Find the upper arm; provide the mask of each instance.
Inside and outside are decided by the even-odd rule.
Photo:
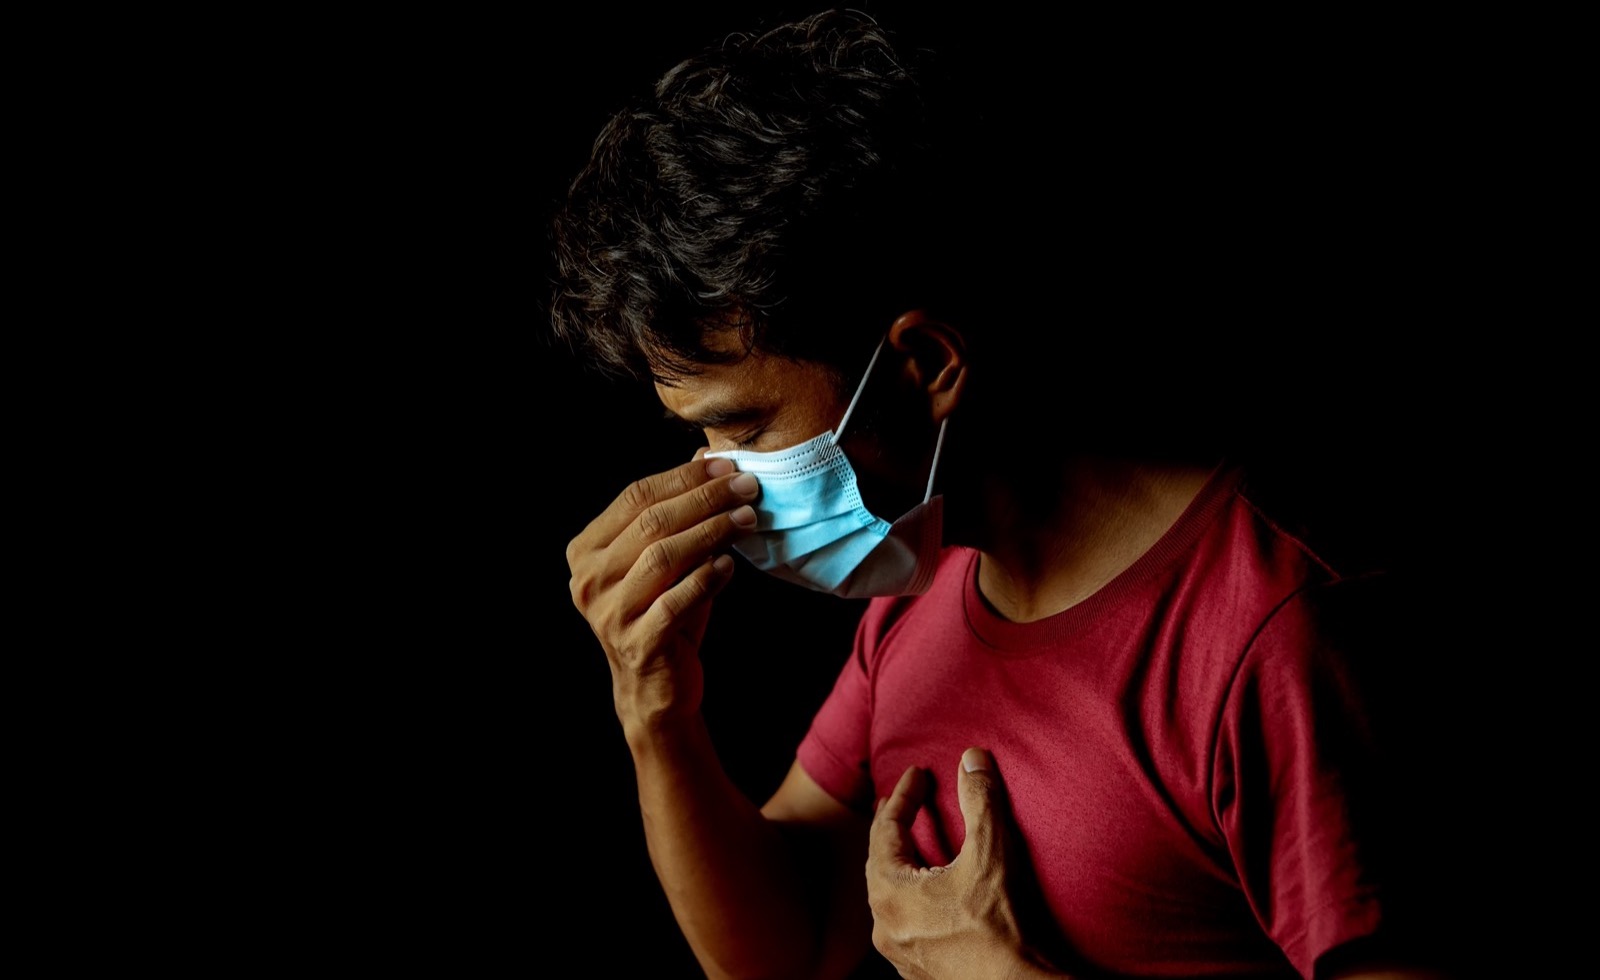
[[[1384,580],[1347,580],[1303,592],[1283,604],[1261,628],[1234,681],[1219,738],[1214,803],[1247,894],[1259,909],[1271,910],[1262,923],[1302,972],[1319,980],[1395,980],[1449,976],[1451,908],[1459,900],[1448,885],[1452,873],[1427,815],[1446,817],[1435,801],[1419,793],[1410,734],[1394,715],[1406,706],[1393,677],[1408,663],[1406,644]]]
[[[818,964],[813,976],[820,978],[847,977],[871,948],[872,919],[867,902],[864,870],[870,820],[829,795],[796,761],[775,793],[760,811],[790,839],[800,867],[806,870],[807,886],[813,890],[814,906],[821,909]]]
[[[761,808],[762,814],[769,820],[781,823],[795,823],[824,826],[843,826],[858,822],[864,833],[870,822],[868,818],[847,807],[822,788],[796,760],[791,766],[782,783],[772,796]]]

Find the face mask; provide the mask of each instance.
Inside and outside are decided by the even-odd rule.
[[[938,559],[942,537],[942,498],[931,495],[948,418],[941,422],[923,502],[891,524],[868,511],[861,501],[855,472],[838,443],[882,351],[881,341],[837,429],[778,452],[733,451],[706,453],[707,458],[730,458],[741,471],[757,476],[761,485],[756,528],[733,546],[757,568],[795,584],[849,598],[921,594],[929,588]]]

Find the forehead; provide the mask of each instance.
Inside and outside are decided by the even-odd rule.
[[[837,399],[837,378],[831,369],[815,362],[801,361],[753,350],[736,360],[725,363],[704,365],[698,373],[667,382],[658,380],[655,385],[657,396],[668,409],[681,416],[692,419],[710,409],[808,407],[829,408]]]

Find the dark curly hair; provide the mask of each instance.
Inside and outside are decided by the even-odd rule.
[[[962,240],[960,207],[950,199],[950,187],[966,184],[953,174],[960,128],[951,112],[932,123],[942,89],[932,71],[918,72],[929,51],[900,52],[880,24],[862,13],[831,10],[761,32],[735,35],[670,70],[646,94],[610,118],[551,225],[556,273],[551,306],[554,334],[611,372],[668,381],[725,358],[707,347],[707,331],[735,331],[745,350],[756,349],[857,371],[895,315],[919,306],[949,313],[963,302],[957,288],[973,274],[963,270],[949,243]]]

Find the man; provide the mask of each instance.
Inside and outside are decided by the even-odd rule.
[[[726,42],[680,65],[606,126],[556,222],[555,329],[603,365],[650,379],[666,409],[707,436],[693,461],[635,482],[568,545],[572,597],[607,653],[618,715],[634,760],[650,856],[689,944],[710,976],[844,977],[874,948],[907,977],[1150,976],[1416,977],[1440,975],[1400,820],[1391,725],[1372,693],[1394,637],[1388,579],[1340,566],[1292,530],[1213,433],[1237,413],[1237,376],[1225,373],[1224,340],[1165,317],[1225,288],[1214,273],[1168,260],[1200,220],[1147,150],[1112,140],[1082,168],[1034,152],[1040,109],[1055,108],[1022,64],[978,91],[920,66],[868,17],[830,12]],[[871,598],[849,659],[776,793],[758,805],[727,779],[700,713],[703,684],[698,652],[717,594],[741,561],[813,590]],[[1257,380],[1250,404],[1288,411],[1300,395],[1289,379]],[[1109,118],[1093,133],[1128,135]]]

